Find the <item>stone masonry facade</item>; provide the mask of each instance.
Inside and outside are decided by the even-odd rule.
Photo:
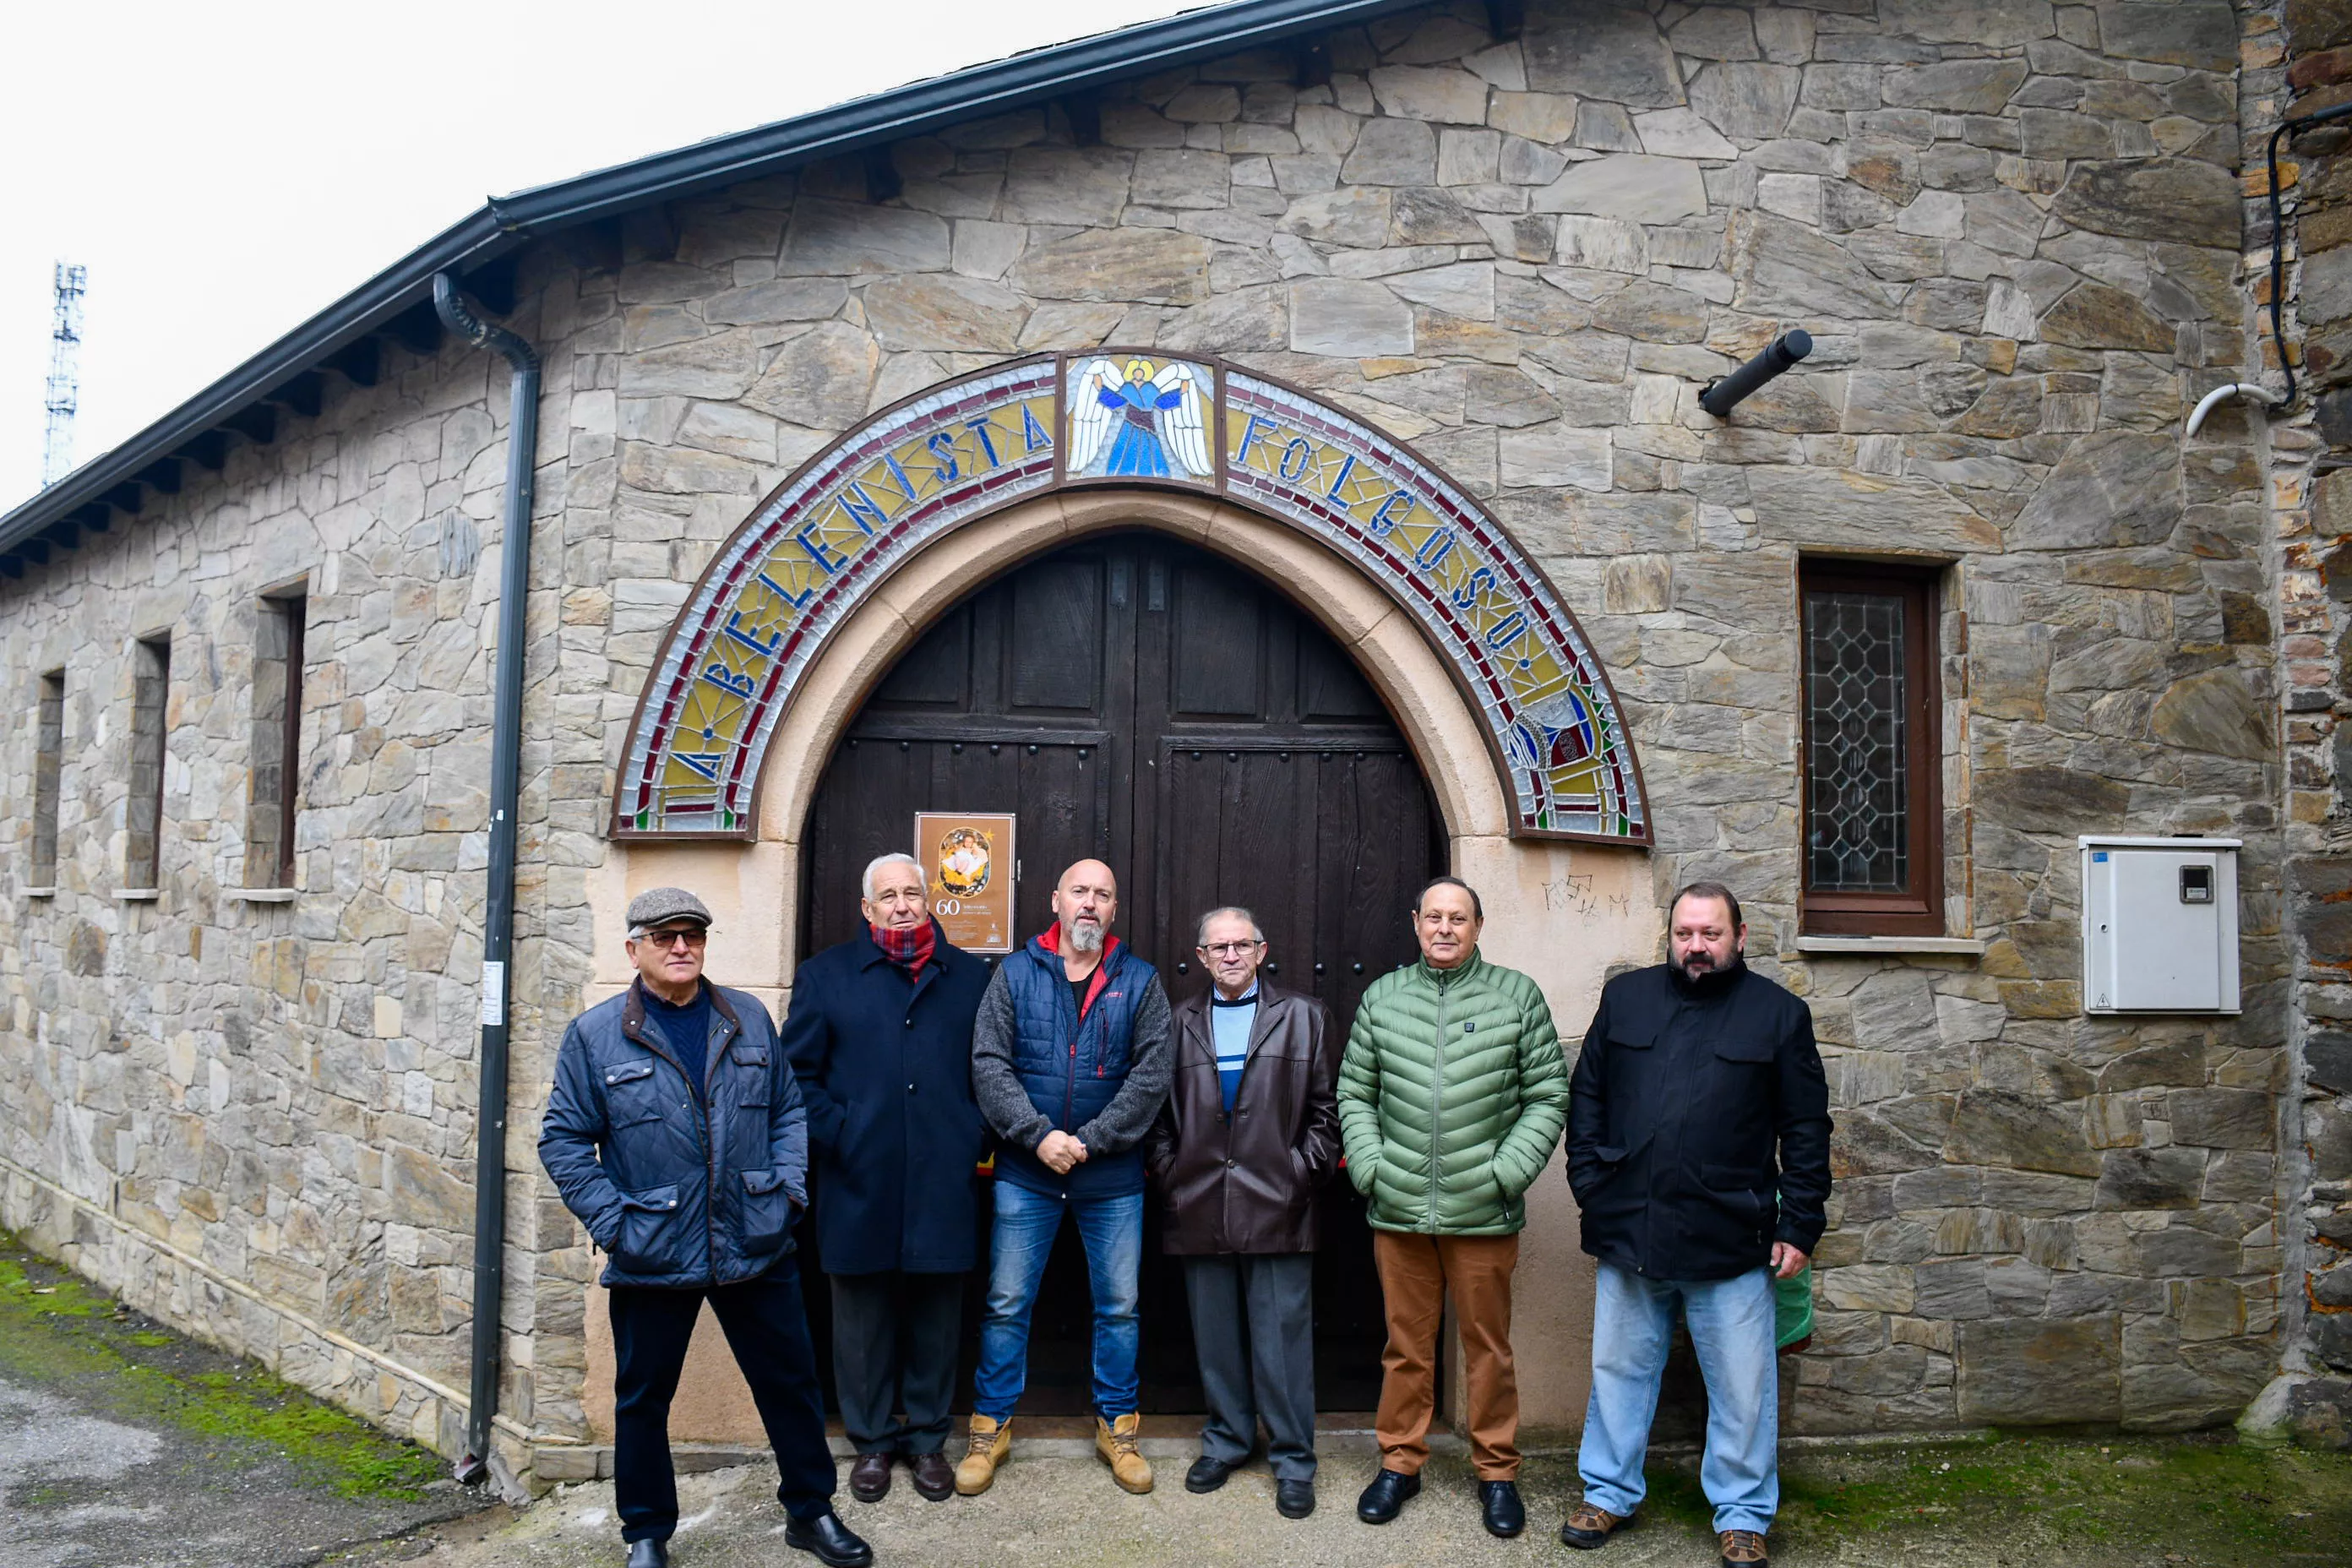
[[[2294,965],[2291,1028],[2295,1070],[2283,1104],[2284,1372],[2245,1425],[2340,1446],[2352,1442],[2352,679],[2345,664],[2352,650],[2352,178],[2351,139],[2341,127],[2309,131],[2280,148],[2287,352],[2310,392],[2303,408],[2273,434],[2278,456],[2272,479],[2280,544],[2280,605],[2289,790],[2283,870]],[[2294,0],[2259,15],[2245,57],[2249,128],[2266,134],[2286,117],[2315,114],[2352,100],[2352,5]],[[2248,263],[2261,304],[2269,303],[2269,173],[2256,143],[2248,143],[2247,186],[2266,195],[2248,215]],[[2265,334],[2264,371],[2276,374],[2279,349]]]
[[[504,1397],[512,1465],[556,1478],[581,1440],[588,1249],[530,1152],[560,1025],[592,992],[592,909],[619,852],[603,835],[623,726],[697,573],[761,496],[862,416],[946,377],[1028,352],[1114,344],[1214,353],[1299,384],[1413,444],[1487,504],[1551,576],[1607,661],[1640,750],[1657,827],[1654,889],[1714,875],[1749,903],[1752,956],[1813,1005],[1839,1120],[1832,1228],[1819,1252],[1817,1341],[1795,1364],[1792,1428],[1826,1434],[2059,1421],[2178,1429],[2235,1420],[2292,1356],[2329,1352],[2344,1232],[2345,1165],[2343,893],[2335,621],[2320,436],[2229,405],[2188,443],[2182,419],[2207,387],[2256,375],[2257,175],[2298,6],[1952,0],[1628,5],[1553,0],[1524,8],[1446,4],[899,143],[526,248],[512,326],[545,360],[526,709]],[[0,955],[0,1215],[162,1314],[225,1338],[364,1411],[448,1446],[469,1318],[474,1055],[504,376],[456,345],[337,396],[278,440],[0,592],[7,689],[67,672],[58,890],[26,898],[21,843],[7,846],[15,939]],[[1796,569],[1811,553],[1905,558],[1938,569],[1948,931],[1982,952],[1828,953],[1801,945]],[[2243,1015],[2137,1020],[2083,1015],[2075,835],[2194,833],[2242,838]],[[263,594],[308,579],[297,898],[241,901],[251,670]],[[172,635],[160,898],[120,901],[134,638]],[[1814,334],[1814,356],[1721,423],[1696,409],[1697,389],[1792,325]],[[28,720],[0,752],[9,838],[28,833],[37,738]]]

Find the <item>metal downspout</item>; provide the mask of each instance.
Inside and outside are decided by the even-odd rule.
[[[479,319],[464,300],[452,275],[445,271],[434,277],[434,303],[440,319],[455,335],[500,354],[510,366],[510,407],[496,656],[481,1025],[471,1370],[466,1452],[456,1467],[458,1479],[470,1484],[487,1475],[500,1375],[509,1061],[509,1014],[530,531],[541,368],[537,354],[524,338]]]

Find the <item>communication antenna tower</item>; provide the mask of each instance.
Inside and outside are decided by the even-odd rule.
[[[65,476],[71,468],[72,425],[78,407],[78,357],[81,336],[82,300],[86,287],[86,267],[60,262],[55,268],[52,357],[47,384],[43,483],[45,489]]]

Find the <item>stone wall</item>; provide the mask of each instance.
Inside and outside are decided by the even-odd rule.
[[[292,421],[274,445],[232,448],[226,469],[59,556],[0,594],[0,667],[16,692],[62,668],[65,684],[59,849],[54,896],[26,895],[36,731],[18,724],[0,752],[11,939],[0,956],[0,1215],[151,1312],[197,1330],[427,1442],[457,1442],[447,1389],[467,1384],[476,1115],[474,1051],[486,846],[491,615],[498,574],[505,396],[486,357],[455,346],[433,360],[397,356],[373,388],[341,387],[315,419]],[[261,594],[305,583],[309,627],[294,898],[243,900]],[[171,637],[158,897],[123,901],[134,638]],[[519,920],[527,974],[568,852],[543,831],[545,700],[537,700]],[[508,1276],[519,1303],[507,1409],[530,1420],[530,1256],[519,1253]],[[553,592],[533,611],[542,645],[555,622]],[[537,1027],[532,988],[520,1024]]]
[[[623,723],[696,574],[759,497],[866,412],[1015,353],[1115,344],[1219,353],[1311,388],[1415,445],[1486,501],[1547,568],[1609,662],[1641,748],[1660,837],[1653,887],[1719,875],[1750,902],[1753,956],[1814,1005],[1840,1117],[1834,1227],[1821,1249],[1819,1339],[1797,1367],[1796,1428],[1843,1432],[2050,1420],[2180,1427],[2231,1419],[2273,1373],[2280,1348],[2279,1099],[2290,1086],[2278,586],[2263,432],[2230,409],[2183,447],[2187,402],[2252,370],[2241,249],[2240,26],[2230,5],[1908,0],[1646,7],[1557,1],[1498,39],[1485,5],[1438,5],[1329,35],[1319,49],[1243,57],[992,120],[673,206],[669,222],[548,241],[525,252],[520,329],[547,360],[527,753],[508,1409],[547,1437],[579,1439],[587,1248],[529,1157],[558,1019],[590,994],[621,881],[601,834]],[[0,593],[14,689],[67,663],[70,891],[22,917],[0,1085],[36,1111],[6,1158],[444,1375],[461,1359],[487,631],[499,453],[496,374],[455,351],[234,464],[226,479]],[[1795,563],[1804,551],[1905,556],[1940,566],[1949,930],[1982,952],[1806,952],[1799,935]],[[2236,1018],[2092,1019],[2081,1014],[2075,834],[2097,830],[2242,837],[2246,1012]],[[236,908],[240,668],[261,587],[302,569],[315,575],[301,901]],[[107,902],[130,636],[173,619],[188,628],[167,787],[167,896],[148,910]],[[1817,353],[1723,425],[1695,407],[1702,383],[1799,324]],[[757,851],[659,851],[722,876]],[[8,799],[29,799],[30,740],[6,752]]]
[[[2284,875],[2294,943],[2293,1032],[2298,1050],[2283,1112],[2286,1161],[2284,1373],[2247,1422],[2253,1430],[2288,1430],[2313,1440],[2352,1445],[2352,730],[2343,723],[2352,692],[2344,660],[2352,655],[2352,134],[2337,127],[2304,134],[2284,144],[2280,176],[2286,213],[2288,353],[2304,376],[2300,406],[2273,435],[2280,457],[2274,485],[2282,553],[2280,608],[2290,787]],[[2263,13],[2248,60],[2249,130],[2265,137],[2282,121],[2352,101],[2352,5],[2295,0]],[[2271,226],[2266,198],[2250,222],[2248,268],[2260,269],[2259,299],[2268,301]],[[2268,173],[2250,139],[2247,185],[2268,193]],[[2265,339],[2266,368],[2276,373],[2277,346]]]

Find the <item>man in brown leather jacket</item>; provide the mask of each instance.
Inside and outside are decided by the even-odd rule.
[[[1313,1512],[1315,1471],[1311,1279],[1316,1232],[1315,1191],[1336,1171],[1341,1148],[1335,1092],[1340,1045],[1321,1002],[1259,981],[1268,945],[1249,910],[1228,907],[1202,917],[1197,954],[1213,982],[1212,992],[1173,1008],[1172,1089],[1146,1147],[1149,1164],[1165,1203],[1164,1249],[1182,1258],[1207,1408],[1201,1455],[1185,1476],[1188,1491],[1214,1491],[1252,1452],[1261,1415],[1268,1426],[1277,1509],[1287,1519]]]

